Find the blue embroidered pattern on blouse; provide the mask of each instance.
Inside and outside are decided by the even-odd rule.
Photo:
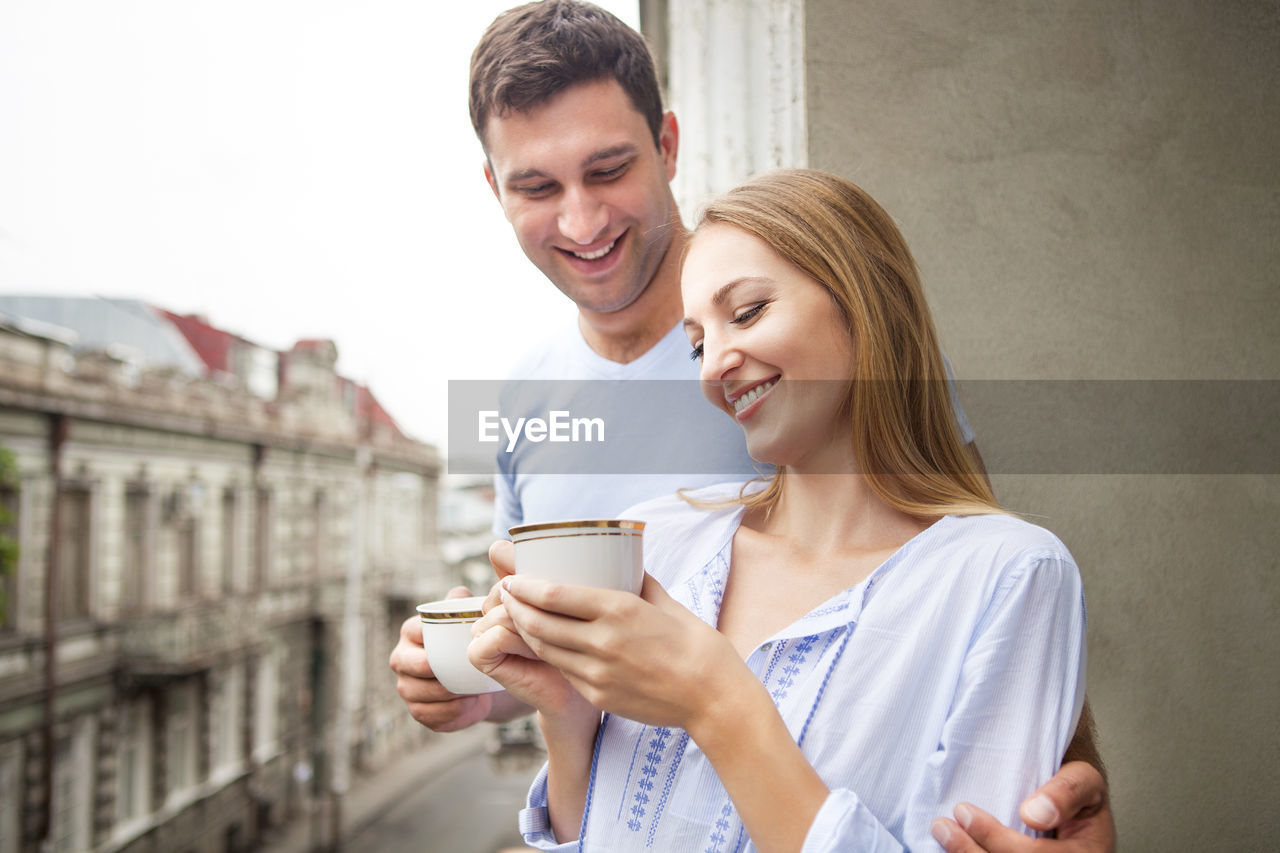
[[[763,675],[760,680],[763,684],[767,686],[771,677],[787,647],[786,641],[779,641],[774,646],[774,650],[769,662]]]
[[[642,820],[647,813],[647,807],[651,799],[650,795],[655,786],[654,778],[659,774],[658,767],[662,760],[665,749],[672,732],[668,727],[653,729],[654,735],[649,742],[650,749],[645,756],[646,763],[641,770],[641,777],[636,784],[637,789],[632,797],[633,804],[630,809],[631,817],[627,822],[628,829],[638,833],[642,827]],[[645,732],[649,731],[647,726]]]
[[[708,567],[708,573],[714,566],[715,574],[710,579],[710,591],[712,598],[712,611],[718,614],[722,602],[727,574],[727,564],[722,551]]]
[[[708,838],[709,844],[705,849],[703,853],[724,853],[724,843],[728,838],[727,833],[733,825],[734,810],[730,801],[726,799],[722,805],[720,815],[715,822],[712,833]]]
[[[684,586],[688,597],[689,609],[705,621],[714,626],[718,620],[718,615],[722,602],[728,570],[728,562],[723,548],[695,576],[690,578]],[[703,601],[704,590],[710,595],[709,603]]]
[[[787,699],[788,692],[794,685],[803,665],[807,662],[808,655],[818,638],[815,634],[803,638],[796,642],[787,644],[789,652],[777,683],[771,693],[776,705]]]
[[[646,841],[646,847],[652,848],[655,838],[656,832],[684,755],[685,750],[689,741],[688,733],[683,733],[678,743],[670,766],[668,770],[660,798],[657,804]]]

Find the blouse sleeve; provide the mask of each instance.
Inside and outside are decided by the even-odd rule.
[[[823,805],[806,838],[802,853],[835,853],[839,851],[942,850],[928,830],[936,817],[950,816],[956,804],[969,801],[1018,831],[1028,832],[1017,811],[1021,801],[1055,772],[1078,719],[1084,691],[1084,607],[1079,573],[1069,557],[1056,553],[1033,556],[1003,578],[974,629],[960,672],[955,695],[935,749],[910,785],[900,844],[870,812],[853,791],[834,789]]]
[[[561,844],[556,841],[551,827],[548,809],[547,784],[547,766],[545,762],[532,784],[527,798],[526,805],[518,814],[518,827],[527,845],[538,850],[558,853],[578,850],[578,839]]]

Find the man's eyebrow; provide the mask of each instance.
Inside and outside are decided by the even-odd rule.
[[[533,178],[544,178],[547,176],[542,171],[530,168],[511,173],[505,179],[504,183],[510,185],[525,180]]]
[[[594,152],[583,161],[582,168],[589,168],[598,163],[615,158],[634,155],[636,151],[636,146],[630,143],[623,143]],[[529,168],[513,172],[505,177],[504,183],[510,185],[526,180],[547,178],[546,173],[536,168]]]
[[[622,156],[627,156],[635,154],[636,148],[634,144],[630,143],[621,143],[621,144],[613,146],[594,152],[586,158],[583,164],[584,168],[592,166],[599,162]]]

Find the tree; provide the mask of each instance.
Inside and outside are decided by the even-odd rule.
[[[0,499],[0,580],[8,576],[17,566],[19,555],[19,544],[8,532],[14,520],[6,501]],[[20,480],[16,460],[12,452],[0,444],[0,497],[17,493],[20,487]],[[9,626],[11,619],[7,594],[7,585],[0,581],[0,627]]]

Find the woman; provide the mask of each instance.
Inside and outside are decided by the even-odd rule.
[[[889,217],[863,190],[833,175],[791,170],[755,179],[709,205],[687,251],[682,277],[685,322],[707,398],[742,425],[752,457],[778,466],[774,481],[746,492],[711,490],[642,504],[623,515],[645,519],[646,579],[641,597],[508,577],[500,584],[470,650],[472,661],[538,710],[549,756],[520,821],[528,841],[544,849],[703,851],[798,851],[938,849],[929,832],[930,819],[967,800],[1018,827],[1017,804],[1055,768],[1074,728],[1083,694],[1083,607],[1078,570],[1064,546],[1048,532],[1003,514],[960,442],[934,331],[911,254]]]

